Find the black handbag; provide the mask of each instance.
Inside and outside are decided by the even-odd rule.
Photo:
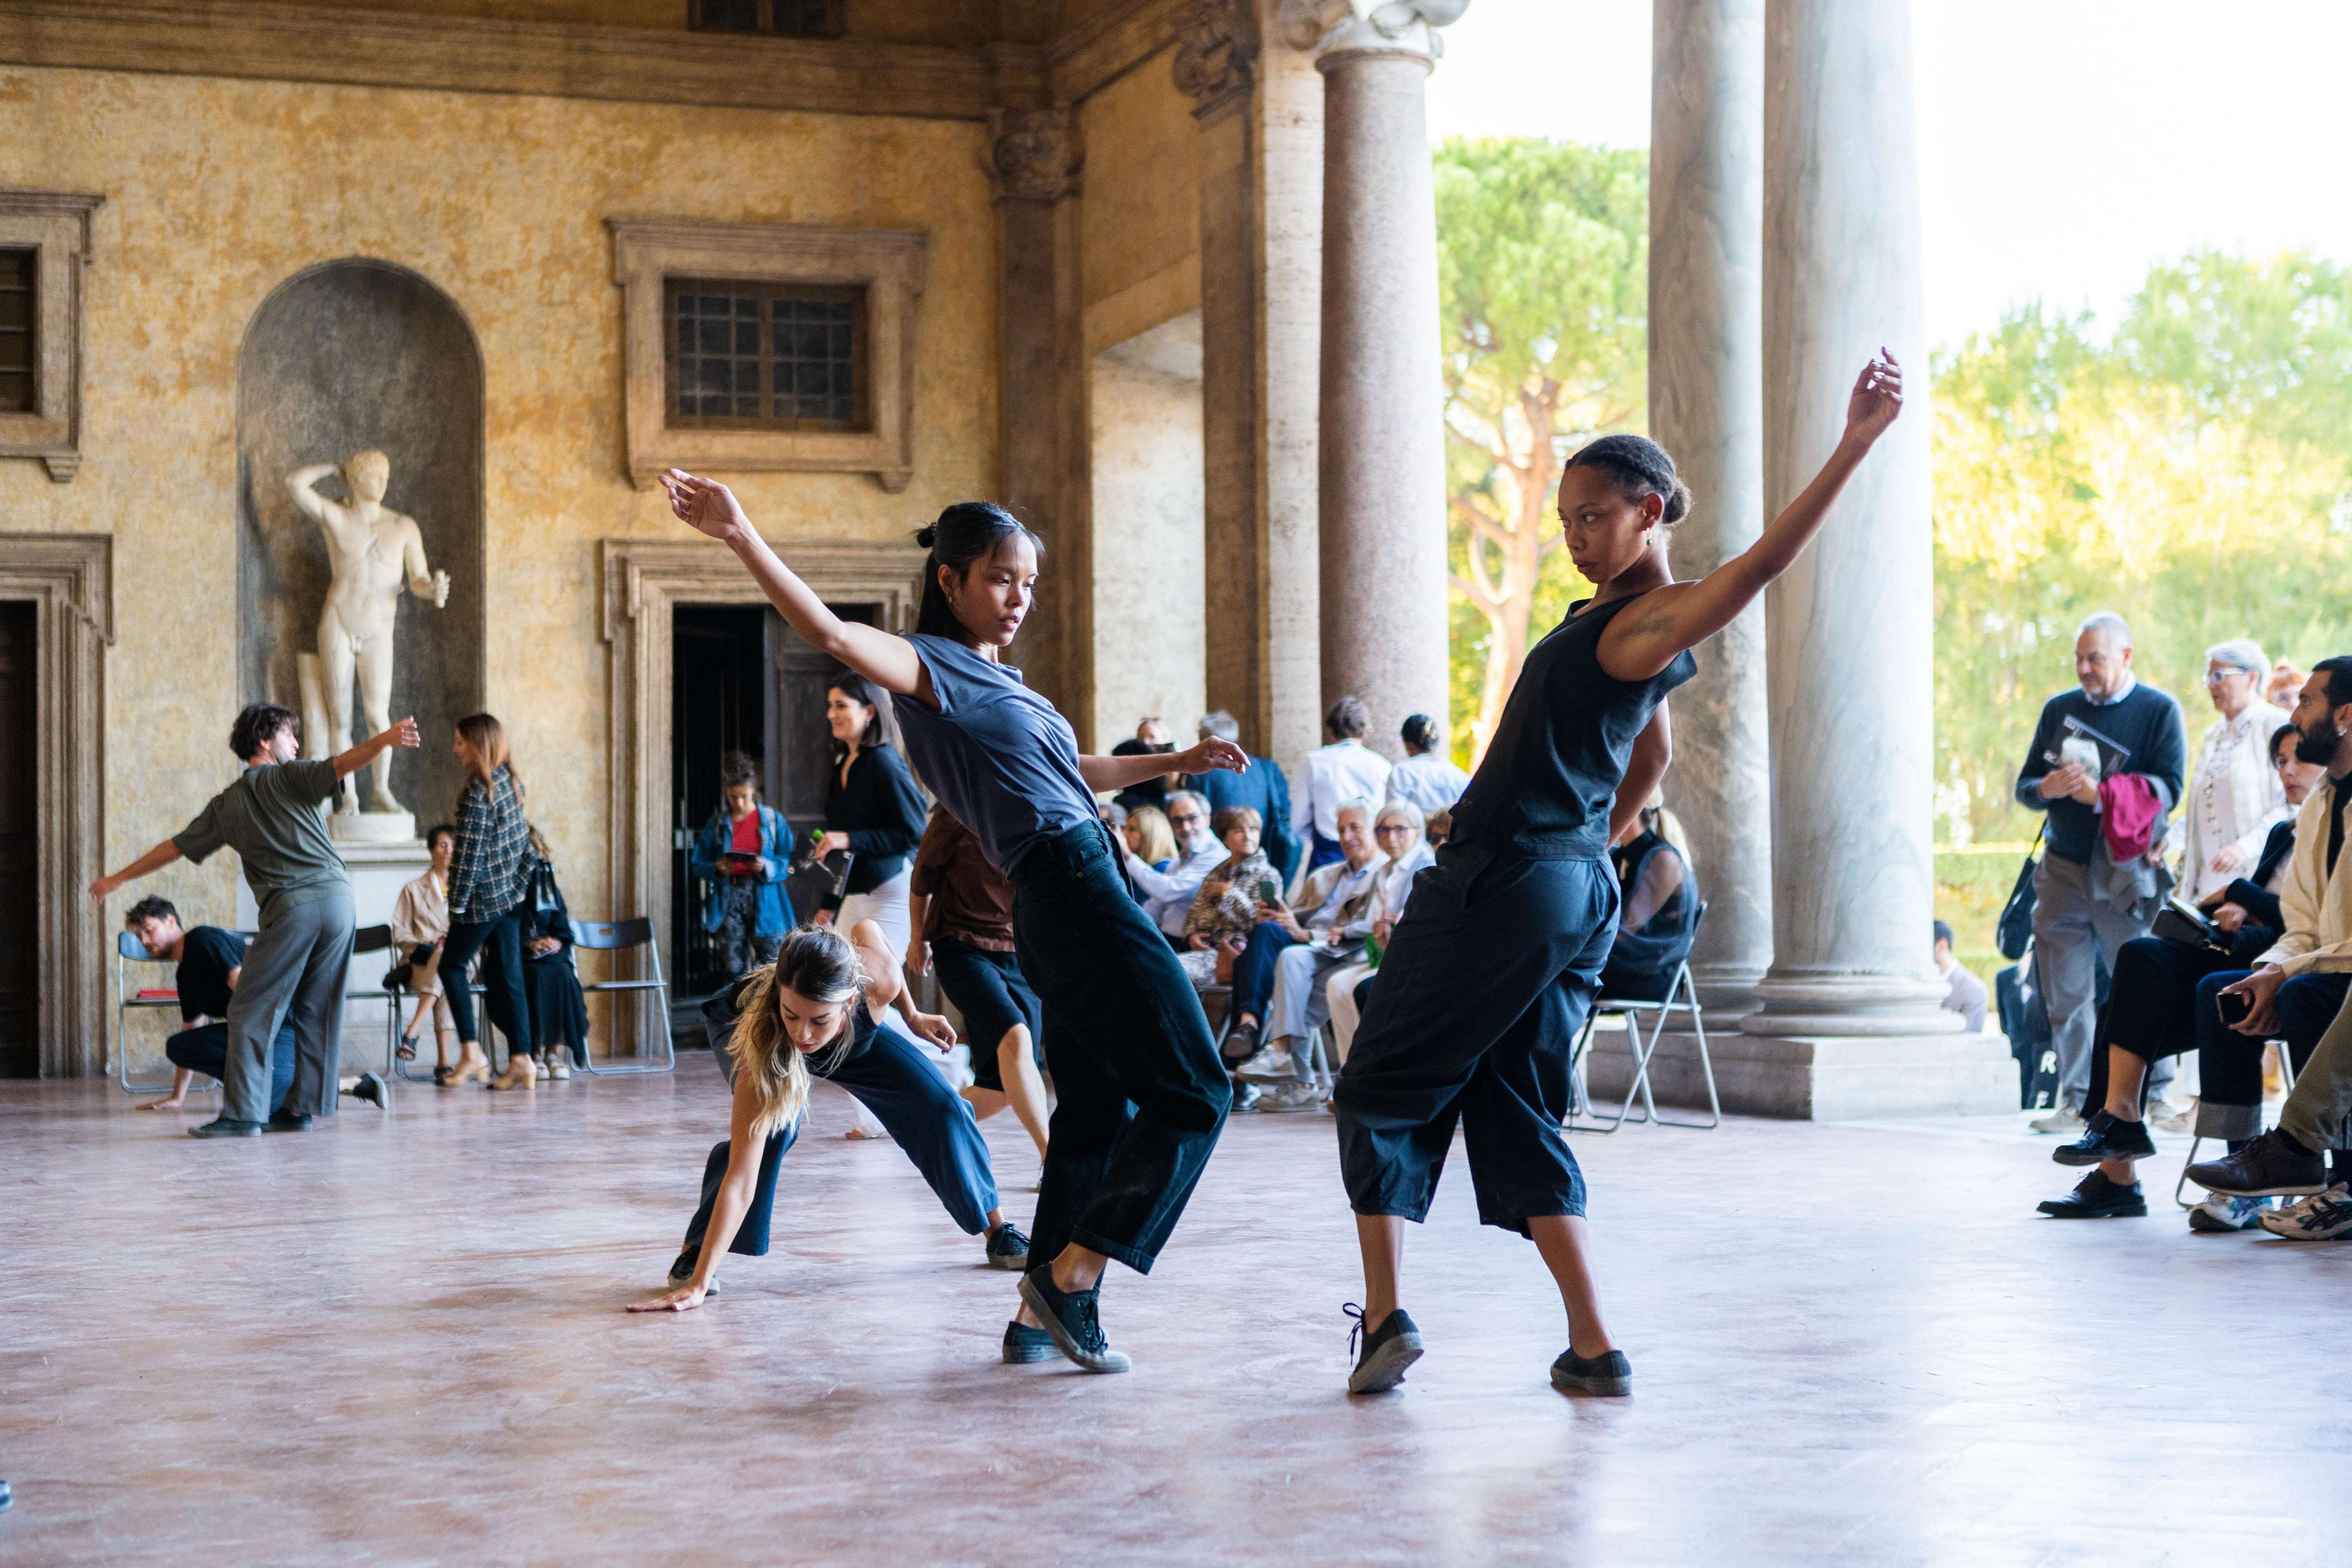
[[[1997,947],[2003,956],[2012,961],[2022,959],[2031,938],[2037,900],[2032,879],[2038,865],[2035,854],[2046,831],[2046,816],[2029,851],[1996,926]]]
[[[2229,951],[2231,939],[2219,926],[2177,898],[2170,898],[2158,909],[2151,927],[2151,934],[2166,941],[2192,948]]]

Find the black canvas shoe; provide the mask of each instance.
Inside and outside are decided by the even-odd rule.
[[[1549,1374],[1552,1384],[1558,1389],[1607,1396],[1624,1396],[1632,1392],[1630,1360],[1622,1352],[1612,1349],[1595,1358],[1582,1358],[1567,1350],[1552,1363]]]
[[[272,1113],[265,1125],[265,1131],[271,1132],[303,1132],[311,1130],[313,1118],[308,1114],[289,1113],[281,1110]]]
[[[2238,1197],[2310,1195],[2324,1191],[2328,1184],[2324,1157],[2318,1154],[2302,1154],[2288,1146],[2274,1129],[2261,1135],[2244,1148],[2219,1160],[2190,1164],[2186,1170],[2187,1180],[2210,1192]]]
[[[260,1135],[264,1125],[259,1121],[235,1120],[222,1117],[211,1121],[188,1129],[188,1135],[199,1138],[244,1137]]]
[[[1008,1322],[1003,1342],[1002,1359],[1007,1364],[1028,1364],[1050,1360],[1060,1353],[1052,1337],[1045,1330],[1030,1328],[1014,1321]]]
[[[2106,1160],[2136,1160],[2153,1157],[2156,1151],[2143,1121],[2125,1121],[2103,1110],[2092,1116],[2078,1141],[2053,1150],[2053,1162],[2070,1167],[2091,1166]]]
[[[2037,1205],[2039,1211],[2053,1217],[2076,1219],[2116,1217],[2143,1217],[2147,1214],[2146,1200],[2137,1182],[2126,1185],[2116,1184],[2097,1170],[2091,1171],[2066,1197],[2043,1201]]]
[[[1129,1356],[1109,1348],[1098,1318],[1098,1289],[1065,1293],[1053,1285],[1049,1266],[1042,1265],[1024,1273],[1019,1285],[1022,1296],[1059,1350],[1069,1360],[1090,1372],[1106,1373],[1125,1373],[1131,1365]]]
[[[989,1233],[986,1239],[986,1260],[990,1268],[1011,1271],[1026,1271],[1030,1240],[1015,1226],[1007,1221]]]
[[[691,1283],[693,1274],[698,1260],[698,1247],[689,1247],[683,1250],[674,1262],[667,1278],[668,1287],[673,1289],[684,1288]],[[714,1299],[720,1294],[719,1281],[714,1277],[705,1287],[705,1299]]]
[[[345,1092],[354,1099],[375,1105],[380,1110],[388,1109],[384,1079],[373,1072],[362,1074],[352,1089]]]
[[[1354,1352],[1360,1336],[1361,1348],[1348,1384],[1350,1394],[1391,1392],[1403,1382],[1406,1371],[1423,1354],[1423,1344],[1415,1324],[1402,1309],[1393,1310],[1376,1329],[1366,1334],[1362,1310],[1350,1302],[1342,1310],[1355,1322],[1350,1331],[1350,1350]]]

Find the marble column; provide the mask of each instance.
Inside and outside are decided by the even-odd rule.
[[[1691,515],[1672,531],[1673,567],[1678,579],[1699,578],[1751,544],[1762,527],[1761,154],[1765,0],[1655,0],[1654,11],[1648,344],[1650,433],[1671,453],[1696,499]],[[1754,989],[1772,960],[1772,868],[1764,604],[1759,603],[1696,651],[1700,673],[1671,699],[1675,756],[1663,789],[1688,835],[1707,911],[1692,959],[1703,1003],[1721,1017],[1753,1009]]]
[[[1325,84],[1322,299],[1319,394],[1318,521],[1321,606],[1321,686],[1326,701],[1351,692],[1370,707],[1374,742],[1394,754],[1396,728],[1409,712],[1444,713],[1448,696],[1444,473],[1433,197],[1424,107],[1425,80],[1442,47],[1435,29],[1459,17],[1468,0],[1287,0],[1280,15],[1286,42],[1313,51]]]
[[[1807,482],[1840,438],[1852,383],[1875,348],[1890,347],[1909,371],[1906,410],[1846,488],[1816,542],[1768,593],[1769,688],[1772,745],[1773,962],[1731,1068],[1748,1108],[1817,1118],[2016,1109],[2014,1070],[1997,1037],[1958,1035],[1958,1016],[1942,1011],[1930,956],[1932,718],[1929,408],[1915,144],[1908,0],[1771,0],[1766,26],[1763,207],[1764,509],[1777,511]]]

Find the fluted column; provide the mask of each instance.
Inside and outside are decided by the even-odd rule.
[[[1655,0],[1654,13],[1649,286],[1649,426],[1695,493],[1693,513],[1671,532],[1675,576],[1698,578],[1752,544],[1762,525],[1761,156],[1765,0]],[[1748,1009],[1772,958],[1772,862],[1764,605],[1759,602],[1696,651],[1700,672],[1671,699],[1675,750],[1664,793],[1689,836],[1707,911],[1692,959],[1704,1004],[1718,1012]]]
[[[1764,502],[1775,510],[1795,496],[1837,444],[1856,373],[1883,343],[1907,369],[1906,409],[1848,485],[1815,543],[1768,593],[1769,681],[1774,778],[1772,818],[1774,963],[1759,991],[1765,1010],[1742,1021],[1749,1034],[1785,1037],[1927,1037],[1958,1030],[1958,1016],[1940,1011],[1931,957],[1932,611],[1928,405],[1907,0],[1771,0],[1766,31],[1763,197]]]
[[[1321,604],[1321,684],[1326,700],[1352,692],[1370,706],[1374,737],[1391,737],[1408,712],[1444,713],[1448,695],[1444,472],[1433,198],[1424,105],[1425,80],[1442,47],[1436,30],[1465,11],[1467,0],[1286,0],[1280,15],[1286,42],[1315,52],[1325,87],[1318,517]]]

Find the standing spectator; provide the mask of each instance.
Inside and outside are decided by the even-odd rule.
[[[1964,1017],[1966,1032],[1982,1034],[1988,1012],[1989,992],[1982,980],[1958,963],[1953,953],[1954,932],[1947,922],[1936,919],[1932,928],[1932,952],[1937,973],[1948,981],[1948,991],[1939,1005]]]
[[[461,798],[449,889],[449,933],[438,968],[448,980],[444,990],[456,1020],[464,1058],[443,1086],[455,1088],[488,1073],[470,988],[462,978],[478,952],[483,956],[479,978],[503,1017],[511,1022],[508,1070],[486,1087],[496,1089],[528,1089],[536,1083],[530,1008],[524,979],[521,927],[531,865],[520,776],[512,765],[502,725],[493,715],[479,712],[458,721],[453,751],[470,777]]]
[[[1428,715],[1416,713],[1406,718],[1400,733],[1407,755],[1391,768],[1387,780],[1387,800],[1411,803],[1425,816],[1439,811],[1449,810],[1468,784],[1470,775],[1444,756],[1444,732]]]
[[[1343,696],[1331,706],[1323,723],[1331,742],[1307,754],[1303,782],[1293,805],[1293,828],[1307,847],[1307,870],[1311,871],[1344,858],[1339,839],[1338,815],[1341,807],[1351,801],[1376,802],[1384,799],[1391,763],[1361,743],[1370,719],[1364,702],[1353,696]]]
[[[1301,858],[1302,846],[1293,826],[1293,809],[1287,778],[1272,759],[1252,755],[1246,771],[1240,773],[1216,772],[1187,779],[1187,784],[1208,799],[1213,818],[1229,809],[1246,806],[1256,814],[1262,824],[1262,851],[1286,887],[1289,886]],[[1196,729],[1199,739],[1219,738],[1239,745],[1240,725],[1230,712],[1221,710],[1201,717]]]
[[[1152,775],[1115,794],[1115,801],[1130,811],[1144,806],[1165,810],[1169,792],[1183,785],[1183,775],[1178,772]],[[1157,716],[1148,716],[1139,721],[1135,737],[1115,743],[1109,754],[1122,756],[1172,753],[1175,748],[1161,720]]]
[[[877,922],[896,953],[906,953],[911,938],[908,902],[908,861],[922,836],[927,811],[907,764],[886,733],[881,694],[863,676],[844,669],[829,683],[826,715],[834,743],[834,767],[829,775],[824,832],[817,848],[821,858],[846,849],[854,858],[840,898],[818,915],[818,922],[846,931],[866,919]]]
[[[2283,791],[2270,754],[2270,738],[2287,716],[2261,699],[2259,689],[2270,667],[2260,646],[2243,638],[2209,648],[2205,686],[2220,718],[2205,731],[2183,804],[2184,845],[2179,873],[2183,899],[2195,903],[2225,888],[2258,858],[2272,826],[2288,816]]]
[[[697,835],[688,858],[691,874],[711,885],[713,893],[703,917],[704,930],[716,937],[721,974],[730,981],[753,968],[772,962],[793,921],[782,887],[793,848],[793,830],[781,814],[761,800],[759,768],[745,752],[730,752],[721,762],[722,803]]]
[[[1167,797],[1165,822],[1174,839],[1174,858],[1163,870],[1132,856],[1128,862],[1128,874],[1145,899],[1146,916],[1181,950],[1184,947],[1185,924],[1194,896],[1210,872],[1227,858],[1224,847],[1212,831],[1207,803],[1199,793],[1181,789]]]
[[[2267,679],[2264,699],[2269,704],[2283,710],[2292,709],[2307,678],[2291,660],[2281,658],[2275,662]]]
[[[2186,748],[2180,710],[2169,695],[2137,682],[2131,670],[2131,633],[2121,616],[2103,611],[2083,621],[2074,648],[2078,688],[2046,701],[2014,789],[2020,804],[2048,814],[2045,849],[2033,879],[2037,898],[2032,933],[2060,1068],[2059,1104],[2033,1128],[2049,1132],[2079,1131],[2090,1080],[2096,969],[2103,959],[2111,972],[2122,943],[2147,933],[2171,882],[2156,858],[2168,815],[2181,795]],[[2127,813],[2149,804],[2154,813],[2146,845],[2118,864],[2110,847]],[[2134,807],[2134,788],[2146,791]]]

